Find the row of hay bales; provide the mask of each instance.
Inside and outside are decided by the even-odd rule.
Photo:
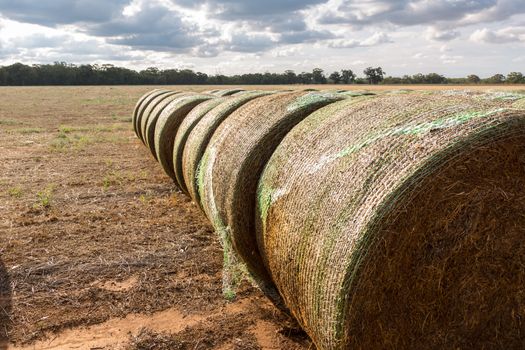
[[[200,93],[154,90],[141,98],[132,117],[135,131],[174,182],[202,208],[217,232],[224,247],[226,268],[239,259],[254,281],[277,306],[294,317],[320,349],[522,348],[525,343],[525,124],[524,94],[516,93],[428,92],[401,91],[378,93],[291,91],[286,92],[222,90]],[[226,274],[226,283],[234,283],[235,274]]]

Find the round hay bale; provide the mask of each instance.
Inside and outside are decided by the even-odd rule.
[[[366,96],[372,96],[377,95],[377,93],[369,91],[363,90],[349,90],[341,92],[341,94],[346,95],[351,97]]]
[[[145,94],[140,97],[135,106],[132,116],[132,124],[135,132],[138,137],[138,135],[136,127],[136,121],[138,112],[142,104],[147,97],[156,92],[160,90],[159,89],[155,89],[145,93]]]
[[[246,265],[248,271],[265,294],[280,308],[284,308],[262,261],[257,246],[255,234],[255,199],[257,182],[265,164],[281,140],[291,128],[316,109],[341,99],[341,95],[311,92],[295,92],[271,95],[258,98],[243,105],[222,122],[213,135],[199,165],[198,179],[201,202],[204,210],[220,237],[224,247],[232,247],[236,254]]]
[[[154,142],[154,135],[157,121],[159,117],[162,112],[172,101],[180,99],[186,96],[190,96],[196,94],[191,92],[185,93],[181,92],[176,94],[171,95],[158,103],[152,111],[148,115],[147,119],[143,118],[144,125],[142,133],[143,134],[145,143],[149,148],[151,152],[155,159],[157,159]]]
[[[221,97],[234,95],[234,94],[245,91],[244,89],[234,88],[232,89],[220,90],[215,93],[216,95]]]
[[[171,96],[181,94],[177,91],[169,91],[169,92],[158,96],[152,99],[151,101],[142,113],[142,115],[137,125],[137,130],[142,141],[145,146],[146,144],[146,137],[144,133],[146,128],[147,122],[153,109],[159,104],[160,104],[165,100]]]
[[[172,92],[169,90],[158,90],[148,95],[143,101],[138,109],[135,121],[134,127],[137,135],[142,142],[142,140],[141,129],[140,129],[142,117],[145,110],[154,99],[165,94],[168,94]]]
[[[180,99],[176,99],[169,104],[162,112],[157,120],[154,137],[154,143],[157,159],[162,166],[165,172],[177,183],[173,167],[173,149],[174,141],[178,128],[188,113],[197,105],[212,98],[212,96],[205,94],[188,95]]]
[[[213,134],[220,124],[234,111],[246,103],[256,98],[267,95],[273,92],[266,92],[254,91],[238,96],[230,97],[210,111],[203,117],[198,122],[188,136],[184,146],[181,163],[184,182],[186,188],[189,194],[195,202],[201,206],[197,185],[196,175],[198,166],[204,152]]]
[[[187,139],[189,135],[197,123],[211,110],[228,99],[226,98],[218,97],[202,103],[196,107],[189,113],[187,115],[182,122],[179,127],[175,138],[173,152],[173,162],[176,178],[182,190],[187,194],[189,194],[184,178],[183,174],[182,161],[183,151],[185,147]]]
[[[258,185],[256,222],[258,247],[273,281],[288,308],[320,349],[397,349],[520,348],[523,344],[525,308],[525,183],[525,110],[514,109],[511,101],[483,101],[467,96],[431,94],[384,95],[335,103],[312,114],[286,135],[266,165]]]

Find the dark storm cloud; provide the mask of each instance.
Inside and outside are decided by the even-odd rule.
[[[70,24],[84,22],[102,22],[110,20],[116,15],[128,4],[130,0],[40,0],[0,0],[0,14],[7,18],[22,22],[37,24],[48,26],[54,26],[62,24]]]

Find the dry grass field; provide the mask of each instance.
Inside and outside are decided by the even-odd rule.
[[[131,114],[137,99],[153,86],[131,87],[50,87],[0,88],[0,349],[306,349],[312,347],[305,334],[266,300],[260,292],[246,282],[233,301],[224,300],[221,289],[222,251],[214,233],[196,205],[177,190],[132,131]],[[417,89],[464,89],[473,87],[449,86],[418,86]],[[366,86],[367,89],[402,89],[415,87]],[[218,87],[170,87],[203,91]],[[287,86],[266,86],[265,89],[287,89]],[[515,85],[496,88],[514,90]],[[328,85],[321,89],[342,88]],[[477,85],[474,89],[492,89]]]

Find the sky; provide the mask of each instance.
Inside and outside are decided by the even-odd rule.
[[[298,73],[318,67],[328,72],[350,68],[360,75],[367,66],[382,66],[388,75],[396,75],[436,72],[451,77],[477,74],[483,77],[514,71],[525,72],[525,0],[37,0],[0,0],[0,66],[20,62],[28,64],[51,63],[58,61],[79,64],[109,63],[138,70],[153,66],[161,68],[187,68],[211,74],[229,74],[261,72],[282,72],[289,69]]]

